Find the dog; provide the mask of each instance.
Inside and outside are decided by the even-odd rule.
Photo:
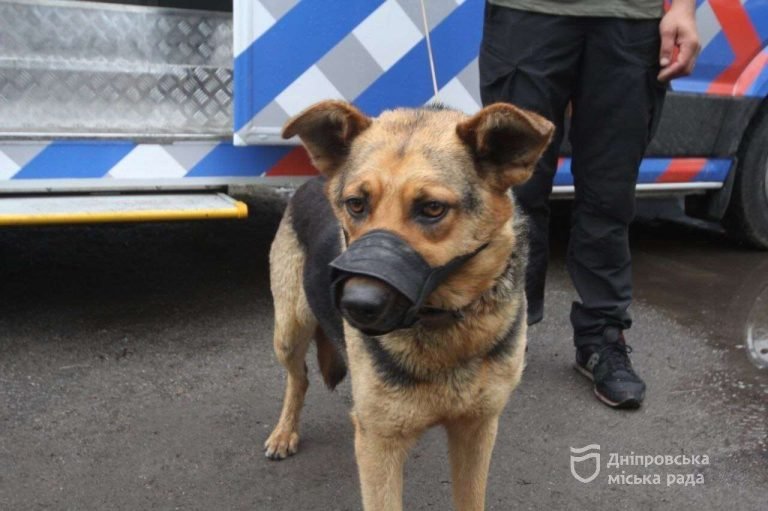
[[[487,476],[500,414],[522,375],[526,345],[526,303],[524,289],[526,250],[524,219],[516,209],[510,188],[527,180],[552,137],[554,126],[541,116],[508,104],[493,104],[470,116],[440,105],[387,111],[372,119],[345,101],[319,102],[286,122],[283,138],[298,136],[320,175],[301,186],[291,198],[270,250],[270,271],[275,313],[274,350],[288,374],[281,417],[264,445],[267,458],[282,459],[297,452],[299,440],[299,417],[308,383],[305,359],[312,338],[316,343],[319,366],[326,385],[332,389],[350,372],[352,383],[354,439],[364,510],[402,510],[403,465],[409,449],[426,429],[440,425],[447,431],[452,472],[454,505],[459,510],[483,510]]]

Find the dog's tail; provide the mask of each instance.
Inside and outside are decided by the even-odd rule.
[[[317,350],[317,356],[320,369],[323,379],[327,387],[332,390],[343,380],[347,373],[347,366],[344,359],[330,339],[326,335],[318,325],[315,334],[315,338]]]

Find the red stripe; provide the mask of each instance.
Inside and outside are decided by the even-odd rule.
[[[665,170],[656,180],[657,183],[684,183],[691,182],[703,169],[707,161],[705,158],[678,158],[672,160]]]
[[[312,176],[317,175],[317,171],[313,166],[304,147],[300,146],[291,151],[266,172],[266,175],[271,177],[278,176]]]
[[[762,51],[757,57],[753,59],[740,76],[734,87],[734,95],[743,95],[747,93],[768,63],[768,51]]]
[[[708,89],[709,93],[724,94],[733,94],[734,85],[743,71],[761,50],[761,40],[742,4],[737,0],[709,0],[710,5],[722,28],[726,38],[734,53],[735,57],[731,65],[722,72],[712,83]]]

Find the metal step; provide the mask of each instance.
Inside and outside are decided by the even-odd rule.
[[[1,0],[0,5],[0,138],[139,138],[143,140],[168,139],[228,138],[232,130],[232,13],[106,4],[82,1],[40,0]]]
[[[238,218],[247,218],[248,212],[247,205],[222,193],[202,193],[194,194],[100,195],[76,196],[22,197],[0,198],[0,226],[25,225],[71,224],[189,220]]]

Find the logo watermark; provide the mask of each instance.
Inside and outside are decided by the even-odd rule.
[[[600,444],[591,444],[581,448],[570,447],[571,456],[570,459],[570,469],[573,476],[579,481],[583,483],[588,483],[594,480],[600,473]],[[586,462],[587,469],[587,473],[592,470],[591,476],[583,477],[579,474],[576,468],[576,463]]]
[[[607,483],[611,485],[637,485],[696,486],[704,484],[704,475],[696,471],[697,467],[710,465],[709,455],[669,454],[638,454],[632,451],[628,454],[623,454],[616,452],[610,452],[603,472]],[[597,444],[590,444],[583,447],[570,447],[570,470],[574,478],[582,483],[589,483],[597,479],[601,472],[601,446]],[[643,467],[645,474],[632,470],[628,473],[627,467]],[[681,472],[685,469],[693,469],[693,471]]]

